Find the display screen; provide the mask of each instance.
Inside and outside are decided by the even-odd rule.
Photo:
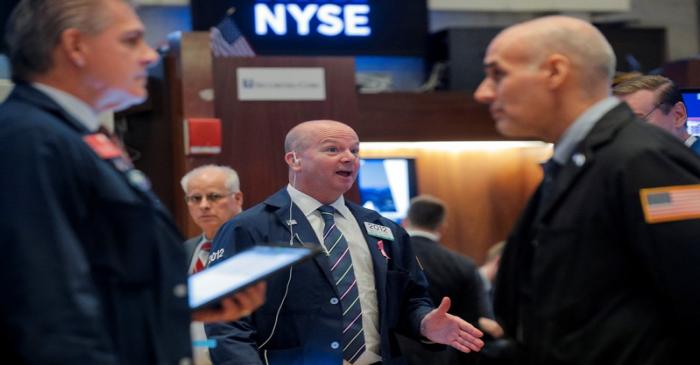
[[[416,195],[415,160],[405,158],[385,158],[381,159],[363,158],[360,162],[360,168],[358,178],[358,184],[360,193],[361,203],[364,207],[377,211],[385,217],[399,223],[406,216],[410,203],[410,199]]]
[[[684,103],[686,107],[688,119],[687,122],[687,129],[689,134],[696,135],[700,135],[700,88],[696,89],[683,89],[681,90]]]
[[[191,0],[193,30],[207,30],[221,21],[231,7],[235,8],[232,18],[258,55],[412,55],[423,56],[427,39],[427,0],[414,0],[397,2],[384,0]]]

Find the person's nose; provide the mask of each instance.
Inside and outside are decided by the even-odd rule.
[[[486,104],[493,102],[495,93],[494,94],[494,89],[493,84],[488,78],[484,78],[474,93],[474,98],[477,102],[481,103]]]
[[[358,157],[356,154],[349,150],[348,150],[344,152],[341,158],[341,161],[345,163],[347,163],[354,162]]]
[[[144,47],[145,47],[142,59],[142,62],[146,68],[153,66],[159,61],[160,57],[156,50],[155,50],[149,45],[145,43],[144,42]]]
[[[211,207],[211,203],[210,202],[206,196],[203,196],[199,204],[200,209],[208,209]]]

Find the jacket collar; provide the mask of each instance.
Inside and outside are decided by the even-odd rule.
[[[567,194],[581,175],[591,166],[595,163],[597,151],[600,147],[609,143],[624,125],[634,121],[634,115],[626,104],[621,103],[604,115],[595,125],[584,139],[580,142],[562,168],[557,178],[552,196],[547,206],[541,207],[540,217],[544,220],[548,220],[552,212],[557,205]],[[540,193],[538,187],[537,196]]]
[[[44,93],[26,83],[17,83],[7,100],[16,100],[32,104],[55,116],[71,128],[82,134],[86,134],[91,133],[84,124],[78,121],[75,117],[70,114],[57,103]]]
[[[296,205],[292,204],[291,199],[285,187],[276,192],[264,201],[267,210],[272,212],[277,218],[279,224],[288,229],[290,233],[292,244],[310,243],[320,245],[314,231],[303,213]],[[374,267],[375,282],[378,293],[384,290],[387,266],[387,261],[381,253],[378,246],[378,239],[368,234],[364,222],[383,224],[381,215],[351,202],[345,200],[345,204],[357,221],[370,251]],[[331,272],[327,256],[322,254],[313,258],[333,290],[337,292]],[[384,300],[380,294],[378,298],[380,305],[384,304]]]

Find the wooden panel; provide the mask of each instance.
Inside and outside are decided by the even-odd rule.
[[[245,208],[250,207],[287,183],[287,169],[283,161],[283,139],[288,130],[301,121],[315,119],[334,119],[347,123],[356,129],[362,141],[506,140],[495,129],[486,106],[475,103],[470,93],[460,92],[368,94],[358,95],[355,91],[354,63],[352,58],[276,57],[234,58],[211,58],[207,32],[183,33],[180,39],[171,44],[171,51],[164,61],[169,102],[167,123],[171,144],[172,173],[170,177],[174,217],[178,225],[188,237],[197,234],[199,230],[190,219],[179,185],[180,178],[192,168],[208,163],[229,165],[238,171],[241,177],[241,187],[245,195]],[[328,99],[324,101],[282,102],[238,101],[234,68],[241,66],[270,67],[325,67]],[[222,154],[210,157],[185,157],[182,134],[182,120],[189,117],[218,117],[222,119],[223,137]],[[496,232],[485,236],[496,237],[503,234],[503,226],[509,226],[508,220],[493,220]],[[505,188],[512,194],[512,187],[506,182],[515,172],[494,180],[494,184],[505,182]],[[511,215],[514,208],[500,204],[498,214]],[[354,187],[346,196],[349,200],[359,201],[358,189]],[[424,176],[423,187],[439,184]],[[218,96],[212,100],[206,96],[211,89]],[[531,187],[526,185],[519,187],[521,193],[530,191]],[[516,206],[522,199],[522,195],[514,195]],[[516,166],[510,166],[504,171],[515,171]]]
[[[357,123],[357,102],[354,84],[354,62],[352,58],[329,57],[325,58],[309,57],[258,57],[254,58],[214,58],[215,102],[216,115],[222,119],[223,146],[219,161],[236,169],[239,173],[241,180],[241,188],[245,195],[245,208],[259,202],[288,183],[288,169],[283,159],[284,153],[283,143],[287,132],[294,126],[302,121],[320,119],[334,119],[355,127]],[[237,67],[321,67],[325,68],[326,88],[326,101],[239,101],[237,95],[236,71]],[[356,201],[356,194],[354,190],[348,197]]]
[[[525,148],[507,148],[495,150],[473,150],[469,149],[452,151],[404,148],[388,150],[362,150],[361,157],[411,157],[416,159],[416,169],[418,193],[433,195],[445,201],[448,207],[447,228],[442,240],[445,245],[470,257],[479,263],[483,262],[488,248],[495,243],[506,238],[528,199],[541,180],[542,174],[539,162],[549,157],[552,150],[548,147],[527,147]]]
[[[358,96],[360,121],[356,128],[363,142],[378,141],[439,141],[502,140],[506,139],[497,132],[488,111],[488,107],[475,102],[471,94],[464,92],[437,92],[433,93],[402,93],[362,94]]]
[[[183,198],[184,194],[180,186],[179,181],[185,173],[195,167],[209,163],[219,163],[217,157],[186,157],[184,153],[183,122],[185,118],[198,117],[215,117],[213,99],[207,98],[207,94],[213,94],[212,70],[212,59],[209,44],[209,36],[207,32],[193,32],[191,33],[182,33],[180,38],[172,40],[170,53],[164,60],[170,100],[169,115],[169,125],[172,143],[171,156],[173,163],[172,173],[170,177],[174,187],[172,200],[175,204],[172,208],[174,217],[178,226],[186,237],[191,237],[202,232],[191,219]]]
[[[679,87],[697,88],[700,87],[700,59],[689,59],[669,63],[663,66],[662,70],[662,74],[673,80]]]

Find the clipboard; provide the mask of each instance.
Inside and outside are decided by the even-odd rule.
[[[312,246],[307,244],[302,246],[262,245],[255,245],[193,275],[189,276],[188,281],[189,289],[188,294],[189,307],[193,310],[214,306],[223,298],[234,294],[278,272],[309,259],[322,252],[322,248],[316,245]]]

